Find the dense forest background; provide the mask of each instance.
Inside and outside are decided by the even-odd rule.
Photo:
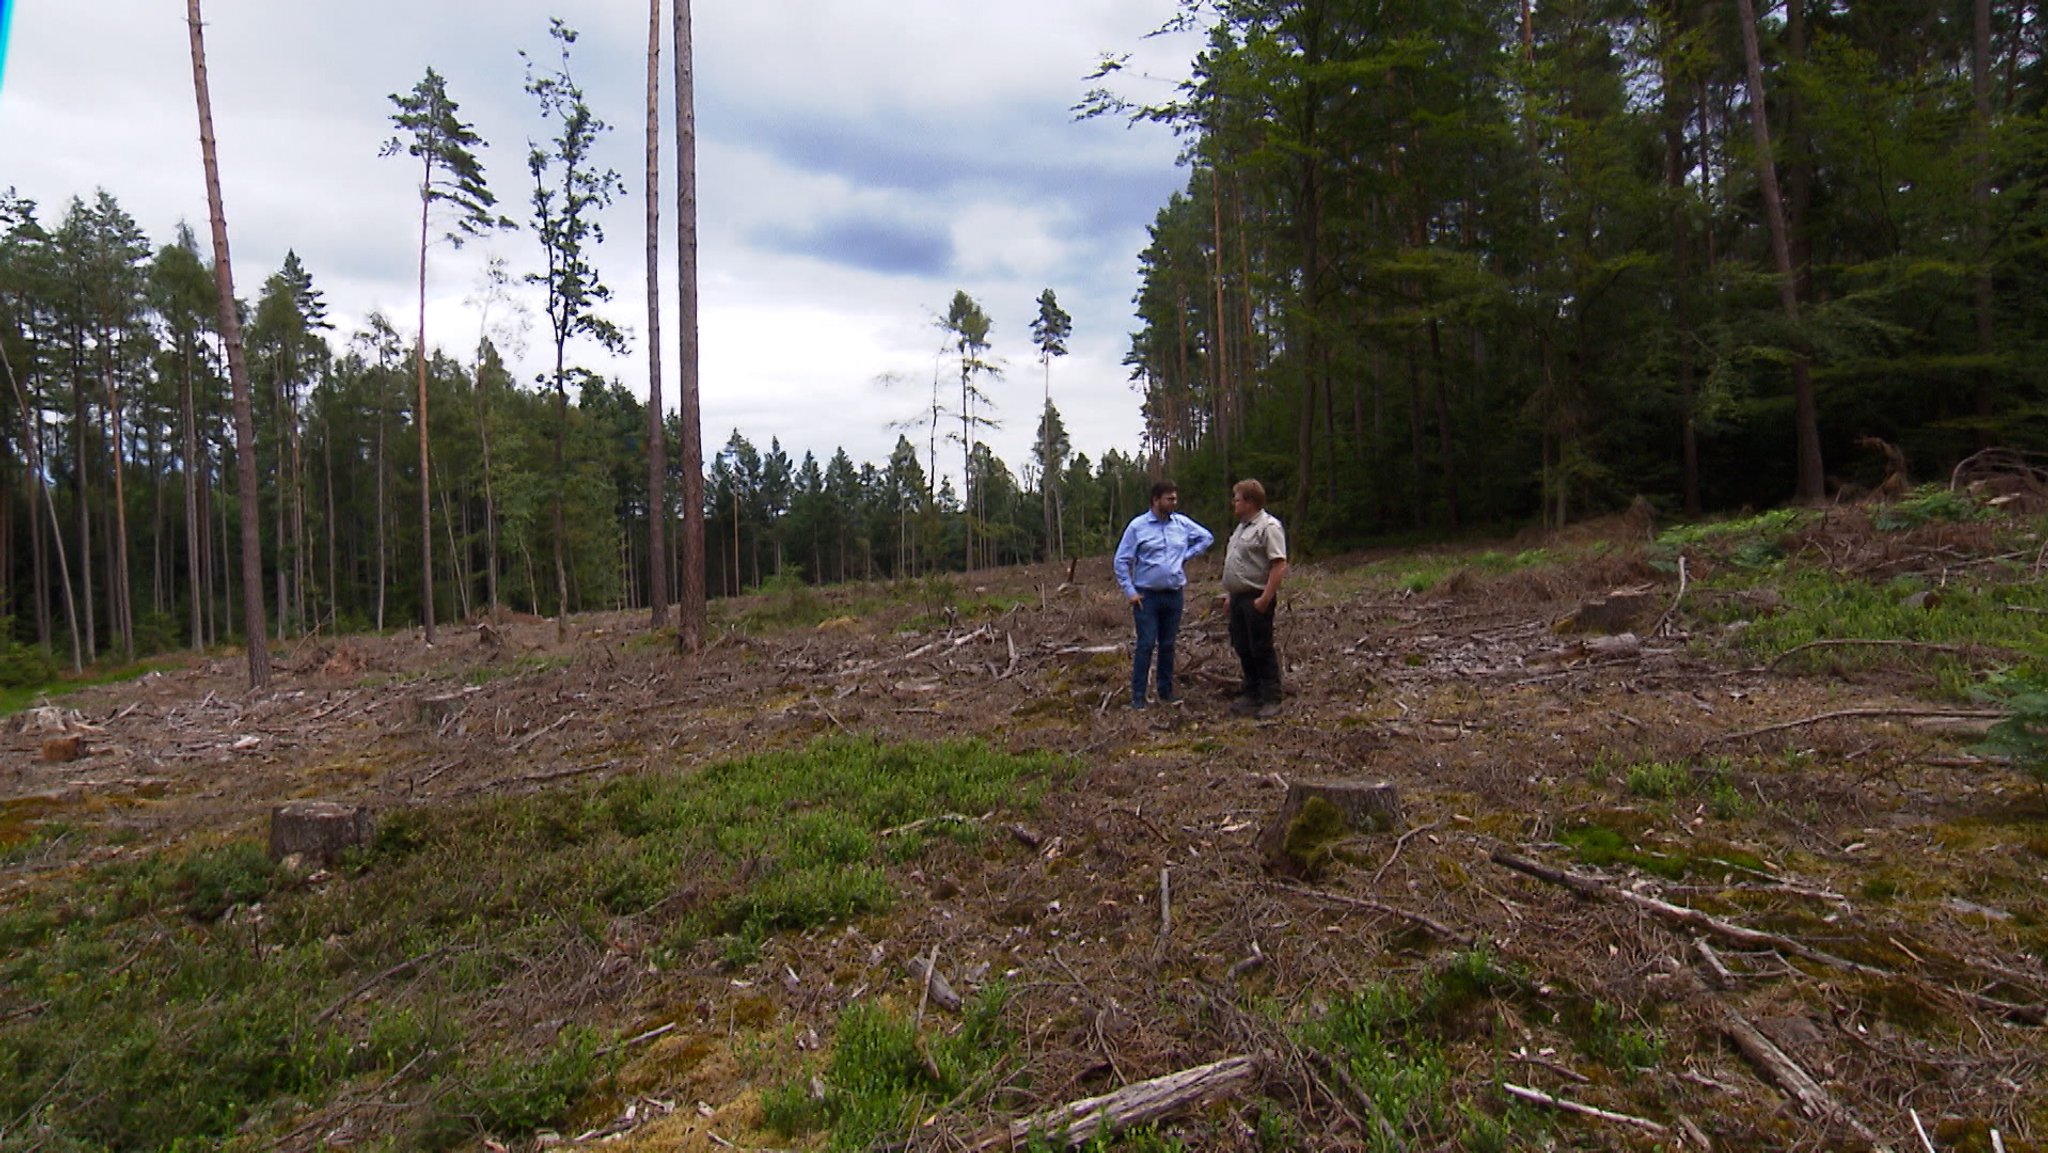
[[[1558,524],[1644,496],[1673,513],[1824,497],[1839,483],[1874,484],[1893,445],[1927,477],[1990,444],[2040,449],[2044,121],[2042,6],[2015,0],[1801,0],[1753,14],[1748,0],[1385,0],[1189,3],[1182,20],[1209,31],[1191,81],[1164,104],[1133,101],[1112,58],[1078,112],[1164,121],[1182,135],[1190,179],[1151,228],[1128,362],[1145,411],[1146,443],[1091,459],[1068,443],[1048,393],[1032,458],[1014,470],[976,438],[975,390],[989,350],[969,311],[941,320],[956,353],[922,423],[881,463],[731,435],[707,462],[703,574],[714,597],[780,580],[888,578],[1106,550],[1156,474],[1175,477],[1196,516],[1218,525],[1230,478],[1263,477],[1303,552],[1506,523]],[[278,636],[407,625],[423,617],[419,508],[430,510],[436,616],[556,609],[555,545],[566,559],[570,609],[648,605],[648,414],[625,384],[570,365],[563,409],[546,383],[514,379],[488,335],[427,356],[429,486],[421,492],[412,333],[379,316],[354,333],[332,329],[313,272],[289,257],[243,308],[260,460],[264,592]],[[240,543],[225,372],[209,263],[191,234],[146,238],[110,191],[54,209],[0,196],[0,338],[10,387],[0,414],[0,610],[17,642],[94,659],[232,639]],[[946,442],[965,489],[933,481]],[[1043,368],[1058,342],[1033,339]],[[669,581],[683,569],[671,531]]]
[[[1266,477],[1299,536],[1332,547],[1367,536],[1539,519],[1552,525],[1644,495],[1673,513],[1817,498],[1885,476],[1884,440],[1929,479],[1983,446],[2042,447],[2043,74],[2043,6],[2014,0],[1793,0],[1777,6],[1725,0],[1235,0],[1215,13],[1193,82],[1168,103],[1147,106],[1123,97],[1115,58],[1083,111],[1170,122],[1183,136],[1191,179],[1153,226],[1130,361],[1143,384],[1151,449],[1184,484],[1206,492],[1234,474]]]

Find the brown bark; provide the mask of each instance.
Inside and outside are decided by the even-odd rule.
[[[1737,0],[1745,58],[1746,81],[1758,159],[1758,171],[1782,308],[1795,330],[1799,323],[1798,274],[1793,259],[1785,206],[1773,158],[1757,32],[1754,0]],[[1809,358],[1803,348],[1795,348],[1792,363],[1797,476],[1795,496],[1801,501],[1818,501],[1825,496],[1822,457],[1818,430],[1817,407]]]
[[[678,184],[677,256],[679,267],[679,409],[683,521],[682,589],[678,643],[681,652],[696,653],[703,649],[706,615],[703,468],[699,395],[696,174],[694,95],[690,0],[674,0],[673,21]]]
[[[1990,159],[1989,152],[1991,47],[1990,42],[1990,0],[1974,0],[1972,53],[1973,133],[1975,140],[1975,173],[1971,193],[1977,237],[1976,257],[1980,264],[1974,287],[1975,326],[1979,355],[1985,359],[1975,374],[1975,410],[1980,420],[1977,432],[1978,447],[1989,447],[1993,442],[1989,421],[1995,407],[1994,375],[1989,360],[1994,350],[1994,289],[1990,261]]]
[[[269,683],[270,666],[264,617],[256,459],[248,373],[234,293],[228,236],[220,184],[204,49],[200,0],[186,0],[193,73],[215,257],[215,278],[218,291],[220,324],[228,352],[237,445],[237,470],[241,516],[244,625],[251,687],[262,688]]]
[[[435,642],[435,626],[432,534],[425,320],[425,307],[429,213],[432,201],[433,159],[427,149],[421,149],[426,154],[423,160],[418,267],[418,322],[415,354],[417,387],[416,409],[419,461],[421,548],[422,610],[425,642],[430,645]]]
[[[71,638],[73,673],[81,673],[83,663],[76,607],[72,595],[67,559],[54,501],[42,463],[40,444],[40,423],[12,369],[11,361],[6,357],[4,346],[0,346],[0,368],[4,368],[22,413],[25,445],[28,451],[28,463],[50,517],[51,537],[59,568],[59,577]],[[31,500],[32,528],[36,527],[35,506]]]
[[[651,627],[659,628],[667,624],[669,599],[665,552],[666,516],[665,485],[666,458],[663,413],[659,281],[660,106],[661,0],[650,0],[646,103],[646,270],[648,309],[649,423],[648,501],[648,593],[651,604]]]

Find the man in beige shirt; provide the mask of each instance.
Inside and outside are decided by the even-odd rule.
[[[1254,714],[1263,719],[1278,716],[1282,692],[1280,671],[1274,640],[1276,598],[1288,568],[1286,536],[1281,522],[1266,511],[1266,493],[1258,480],[1246,479],[1233,485],[1232,504],[1238,522],[1228,542],[1223,573],[1230,639],[1243,668],[1243,693],[1229,708],[1238,715]]]

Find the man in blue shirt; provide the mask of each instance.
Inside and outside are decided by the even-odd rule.
[[[1209,530],[1178,512],[1178,488],[1173,483],[1162,481],[1151,486],[1149,510],[1133,519],[1124,531],[1113,560],[1116,578],[1133,611],[1136,632],[1130,709],[1144,709],[1148,673],[1157,652],[1157,697],[1163,703],[1178,703],[1173,681],[1176,637],[1183,611],[1186,562],[1208,550],[1214,539]]]

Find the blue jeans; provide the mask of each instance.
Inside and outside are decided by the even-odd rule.
[[[1140,590],[1140,601],[1132,606],[1136,632],[1132,679],[1132,704],[1139,707],[1145,702],[1147,677],[1157,649],[1157,692],[1161,700],[1173,699],[1174,693],[1175,646],[1184,604],[1183,591],[1177,590]]]

